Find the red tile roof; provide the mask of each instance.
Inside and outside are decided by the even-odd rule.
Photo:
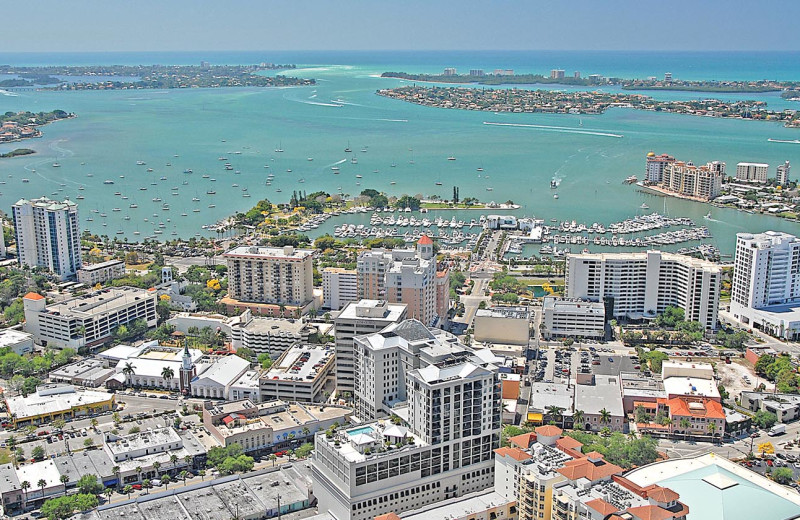
[[[582,478],[586,478],[593,482],[613,475],[622,473],[622,468],[616,465],[606,462],[602,459],[599,463],[594,463],[587,458],[582,458],[565,462],[564,466],[556,471],[573,481]]]
[[[598,511],[601,515],[605,516],[618,511],[616,507],[609,503],[600,498],[586,502],[586,506]]]
[[[560,436],[564,430],[553,425],[547,425],[541,426],[536,428],[535,431],[537,435],[548,437]]]
[[[532,458],[532,456],[518,448],[512,447],[502,447],[494,450],[497,455],[504,456],[508,456],[518,461],[528,460]]]
[[[721,404],[713,400],[705,398],[692,398],[691,400],[681,397],[675,397],[671,399],[664,399],[663,403],[670,408],[670,415],[677,416],[684,416],[703,417],[717,419],[725,419],[725,414]],[[703,409],[690,409],[689,403],[699,402],[703,404]]]
[[[562,437],[556,441],[556,446],[564,451],[572,451],[580,454],[580,449],[583,445],[578,441],[571,437]]]
[[[681,509],[674,511],[667,510],[655,505],[648,505],[629,508],[626,512],[629,513],[638,520],[668,520],[682,517],[688,514],[688,507],[681,503]]]
[[[390,512],[390,513],[379,515],[375,517],[375,520],[401,520],[399,516],[393,512]]]
[[[426,235],[423,234],[420,239],[419,238],[418,244],[423,245],[432,245],[433,243],[432,239]]]
[[[525,433],[510,438],[508,439],[511,445],[524,449],[529,448],[537,439],[536,433]]]
[[[657,501],[661,503],[667,503],[678,500],[680,496],[678,493],[668,488],[661,487],[656,485],[653,489],[647,491],[647,497]]]
[[[24,299],[35,300],[40,300],[44,299],[44,297],[37,293],[33,292],[29,292],[23,297]]]

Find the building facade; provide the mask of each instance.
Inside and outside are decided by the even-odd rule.
[[[776,180],[779,185],[785,187],[789,183],[790,179],[790,170],[791,166],[789,161],[785,161],[785,163],[778,166],[776,170]]]
[[[334,347],[327,345],[298,344],[288,350],[276,360],[268,371],[262,373],[259,383],[262,401],[279,400],[305,402],[320,402],[325,400],[324,392],[334,390],[333,381],[329,381],[334,374]]]
[[[571,255],[566,259],[565,297],[612,303],[612,317],[619,319],[632,319],[653,318],[670,306],[681,307],[685,312],[686,320],[699,321],[704,328],[716,329],[722,271],[720,267],[714,263],[683,255],[656,251],[648,251],[644,253],[588,253]]]
[[[566,299],[554,297],[546,297],[543,302],[542,309],[542,337],[549,340],[568,337],[575,338],[591,338],[596,339],[603,338],[605,334],[605,307],[602,302],[597,301]]]
[[[530,336],[530,328],[531,314],[526,306],[499,306],[486,309],[477,310],[473,321],[474,329],[474,340],[483,342],[527,346]]]
[[[334,331],[336,350],[335,358],[336,384],[337,393],[345,392],[352,393],[355,387],[354,354],[354,337],[377,332],[394,323],[399,323],[407,318],[407,307],[403,304],[391,304],[384,300],[360,300],[360,301],[348,303],[334,320],[335,327]]]
[[[282,248],[240,246],[224,254],[228,268],[229,296],[233,299],[244,302],[299,306],[305,305],[313,299],[313,250],[297,249],[289,245]]]
[[[738,181],[746,181],[760,183],[766,183],[768,174],[769,164],[764,163],[741,162],[737,164],[735,179]]]
[[[720,195],[722,182],[725,175],[725,163],[717,161],[711,162],[699,167],[690,162],[673,161],[666,163],[663,169],[661,187],[669,191],[682,195],[703,200],[712,200]]]
[[[653,152],[649,152],[646,157],[646,161],[645,178],[646,182],[653,184],[660,184],[663,182],[664,174],[667,165],[676,162],[675,158],[666,154],[657,155]]]
[[[293,345],[302,342],[308,342],[308,338],[316,329],[300,319],[292,319],[261,317],[254,317],[249,309],[237,317],[231,318],[227,321],[229,327],[232,347],[236,349],[243,347],[251,349],[258,354],[266,353],[275,358],[279,356]]]
[[[103,283],[121,277],[125,275],[125,263],[119,260],[110,260],[108,261],[85,266],[77,271],[77,278],[78,282],[93,286],[99,283]]]
[[[69,200],[59,202],[44,198],[29,200],[21,199],[12,206],[12,216],[14,224],[18,260],[19,264],[31,267],[43,267],[51,271],[63,280],[74,276],[81,267],[80,244],[80,231],[77,205]]]
[[[35,293],[29,293],[22,297],[26,321],[23,330],[32,334],[38,343],[59,348],[69,347],[76,350],[84,346],[91,347],[99,345],[110,339],[117,327],[141,319],[151,328],[157,324],[156,304],[157,300],[155,291],[126,287],[104,289],[48,306],[45,298]]]
[[[328,267],[322,270],[323,300],[323,307],[332,310],[339,310],[348,303],[358,300],[358,275],[356,270],[350,270],[334,267]]]

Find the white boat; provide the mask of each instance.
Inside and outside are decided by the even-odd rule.
[[[142,166],[140,165],[144,165],[147,164],[143,161],[139,160],[140,161],[136,161],[136,164]]]
[[[56,163],[58,162],[54,163],[53,162],[52,167],[59,167],[61,166],[60,163]]]
[[[454,156],[450,156],[446,159],[449,161],[455,161],[456,159],[456,157]]]
[[[558,197],[560,196],[556,193],[557,194],[554,194],[553,198],[556,199],[560,198]]]
[[[649,207],[646,203],[642,203],[640,207],[640,209],[645,210],[649,209]]]

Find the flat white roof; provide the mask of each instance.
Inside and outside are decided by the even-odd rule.
[[[41,478],[47,482],[45,488],[64,485],[60,481],[60,473],[55,463],[52,459],[47,459],[42,461],[30,464],[22,464],[17,470],[17,476],[20,482],[26,481],[30,483],[32,492],[37,490],[41,491],[41,487],[37,484]]]
[[[57,413],[70,410],[74,407],[99,403],[111,400],[113,395],[109,393],[92,390],[77,391],[73,387],[72,391],[66,390],[59,393],[47,393],[43,395],[38,391],[25,397],[19,396],[7,398],[8,409],[9,413],[13,413],[20,419],[43,414]]]
[[[621,389],[618,376],[610,376],[595,374],[595,385],[575,385],[575,408],[584,411],[584,413],[597,415],[604,407],[612,416],[619,417],[624,416],[622,400]]]
[[[8,347],[22,342],[32,340],[34,335],[26,332],[13,329],[0,330],[0,348]]]

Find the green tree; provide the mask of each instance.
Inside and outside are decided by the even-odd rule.
[[[771,476],[774,481],[780,484],[785,485],[791,483],[794,479],[794,473],[790,468],[786,467],[778,467],[773,469]]]
[[[31,455],[35,460],[40,461],[44,459],[45,455],[45,450],[43,446],[36,445],[32,450]]]
[[[171,477],[167,474],[165,474],[161,476],[160,481],[161,479],[161,484],[165,486],[165,490],[168,489],[168,485],[171,481]]]
[[[108,487],[103,490],[103,494],[105,495],[107,503],[108,501],[109,503],[114,492],[112,488]]]
[[[605,408],[604,408],[599,411],[599,420],[600,424],[609,425],[611,422],[612,416],[610,412]]]
[[[103,484],[99,481],[97,476],[93,474],[85,474],[79,478],[76,486],[81,494],[87,494],[96,495],[100,493],[104,488]]]
[[[162,368],[161,377],[165,380],[165,385],[168,389],[170,386],[170,382],[174,377],[175,374],[173,368],[166,366]]]
[[[62,474],[59,478],[60,481],[64,487],[64,495],[66,495],[67,489],[67,485],[69,481],[69,477],[66,475]]]
[[[304,443],[298,447],[295,453],[297,458],[305,458],[309,456],[312,452],[314,448],[314,445],[310,443]]]
[[[777,416],[773,413],[765,411],[759,411],[754,414],[752,419],[752,423],[758,427],[762,429],[768,429],[775,425],[777,421]]]
[[[133,491],[133,487],[130,485],[125,485],[123,489],[123,493],[127,495],[128,499],[130,499],[130,496]]]

